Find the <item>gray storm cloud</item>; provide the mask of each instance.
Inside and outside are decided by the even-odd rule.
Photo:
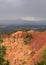
[[[0,0],[0,19],[12,19],[13,18],[13,19],[16,19],[18,17],[18,18],[22,18],[23,19],[23,18],[25,19],[27,17],[27,19],[35,18],[35,19],[42,19],[43,18],[43,19],[46,19],[46,0]],[[25,17],[25,18],[24,17]]]

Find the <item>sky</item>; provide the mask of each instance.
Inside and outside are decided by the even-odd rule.
[[[15,19],[19,20],[19,19],[33,21],[34,21],[38,20],[36,21],[41,20],[46,20],[46,0],[0,0],[0,20],[17,20]]]

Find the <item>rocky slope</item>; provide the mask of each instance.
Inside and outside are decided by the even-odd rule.
[[[6,49],[6,54],[5,58],[9,60],[10,61],[10,65],[34,65],[35,62],[40,60],[42,56],[43,49],[46,44],[46,30],[45,32],[41,32],[30,30],[32,31],[23,32],[25,31],[21,32],[23,31],[19,31],[8,36],[9,35],[4,35],[3,33],[2,37],[3,35],[3,45],[5,45],[7,50]],[[28,36],[26,39],[26,36],[27,34],[30,35],[31,33],[32,37]]]

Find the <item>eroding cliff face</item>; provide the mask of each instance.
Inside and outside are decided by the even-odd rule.
[[[3,45],[7,46],[6,47],[6,54],[5,58],[9,60],[10,61],[10,65],[34,65],[35,62],[40,60],[42,55],[42,52],[44,45],[46,45],[46,40],[45,42],[46,38],[46,34],[45,36],[46,32],[38,32],[34,31],[30,30],[32,31],[26,31],[28,32],[23,31],[25,32],[19,31],[17,32],[5,37],[4,39],[3,37]],[[30,37],[30,33],[31,35],[34,37]],[[41,48],[42,50],[40,50]],[[37,60],[36,58],[37,56]],[[28,34],[28,35],[27,36],[27,34]],[[25,42],[25,40],[26,40],[26,41]],[[37,53],[38,53],[38,54],[37,55]],[[34,60],[35,60],[35,61],[34,62]]]
[[[28,65],[32,64],[30,63],[31,61],[31,57],[30,52],[31,54],[31,48],[29,44],[26,44],[26,46],[24,40],[25,40],[24,36],[25,38],[27,33],[26,32],[18,31],[18,32],[11,34],[10,37],[8,37],[4,38],[3,46],[4,45],[5,45],[7,49],[6,52],[6,56],[4,57],[10,61],[10,65],[24,65],[24,64]]]

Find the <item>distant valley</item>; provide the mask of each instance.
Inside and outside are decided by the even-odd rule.
[[[0,24],[0,33],[5,33],[13,31],[22,30],[22,29],[26,30],[31,29],[41,31],[42,30],[46,30],[46,22],[45,20],[43,24],[43,21],[32,21],[20,20],[0,20],[0,22],[4,22]],[[6,24],[6,22],[7,22],[7,23]]]

